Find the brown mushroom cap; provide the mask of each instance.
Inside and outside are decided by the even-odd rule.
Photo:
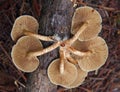
[[[13,62],[17,68],[25,72],[31,72],[35,70],[37,69],[35,68],[37,68],[39,64],[39,59],[38,61],[37,57],[27,57],[27,54],[28,52],[37,51],[41,49],[42,49],[42,45],[40,41],[37,39],[33,37],[27,36],[23,36],[25,37],[21,37],[14,46],[13,46],[11,55],[12,57]]]
[[[77,40],[72,46],[76,49],[80,51],[85,52],[90,51],[91,53],[87,55],[79,57],[72,54],[72,57],[77,60],[79,65],[82,70],[87,71],[91,71],[96,70],[102,66],[104,63],[105,65],[105,62],[108,56],[108,48],[106,44],[105,40],[100,37],[95,37],[97,38],[87,41],[81,41]]]
[[[77,87],[82,84],[85,79],[85,77],[86,77],[88,73],[80,69],[81,68],[77,66],[76,65],[78,74],[76,80],[70,85],[65,87],[68,88],[73,88]]]
[[[64,71],[61,75],[60,71],[60,67],[59,69],[60,65],[60,59],[57,59],[53,61],[52,62],[49,66],[48,69],[48,76],[51,82],[56,85],[60,85],[64,87],[65,86],[72,84],[75,80],[77,76],[77,69],[74,64],[70,63],[67,61],[64,62]]]
[[[36,33],[38,32],[39,25],[37,21],[34,17],[27,15],[23,15],[21,16],[16,19],[11,32],[11,36],[13,41],[17,41],[20,37],[24,35],[24,33],[22,33],[26,30],[31,32]]]
[[[77,8],[74,14],[72,21],[72,26],[71,33],[74,34],[79,30],[83,23],[88,22],[88,25],[86,29],[80,34],[79,39],[79,40],[84,41],[89,40],[97,36],[98,34],[101,30],[102,26],[101,25],[102,19],[99,13],[94,9],[90,7],[86,6],[78,8]]]

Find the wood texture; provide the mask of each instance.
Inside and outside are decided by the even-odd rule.
[[[70,36],[70,33],[71,21],[73,13],[72,2],[71,4],[70,0],[42,0],[42,9],[40,19],[39,21],[40,27],[39,33],[45,35],[58,35],[61,39],[67,38],[67,40]],[[56,58],[60,57],[58,51],[59,47],[51,52],[46,54],[39,57],[39,59],[41,63],[38,69],[34,72],[30,74],[29,73],[29,77],[28,82],[26,87],[25,92],[57,92],[57,86],[53,85],[49,80],[47,74],[47,68],[50,63],[51,62]],[[44,47],[47,47],[54,43],[51,42],[42,42]]]

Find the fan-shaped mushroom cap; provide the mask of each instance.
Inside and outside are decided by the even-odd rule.
[[[105,62],[108,56],[108,48],[105,41],[100,37],[95,37],[97,38],[87,41],[81,41],[77,40],[72,46],[76,49],[80,51],[85,52],[89,51],[92,53],[87,54],[84,56],[79,57],[72,54],[73,58],[75,58],[78,62],[79,65],[82,70],[87,71],[91,71],[96,70],[102,66]]]
[[[37,39],[33,37],[27,36],[23,36],[25,37],[20,38],[14,46],[13,46],[11,55],[12,57],[13,62],[17,68],[25,72],[31,72],[35,70],[37,69],[35,68],[37,68],[39,64],[39,59],[38,61],[37,57],[27,57],[27,55],[28,53],[33,51],[37,51],[41,49],[42,49],[42,45],[40,41]]]
[[[61,59],[57,59],[53,61],[52,62],[49,66],[48,69],[48,76],[50,80],[53,84],[64,86],[66,86],[72,84],[75,80],[77,76],[77,69],[74,64],[70,63],[67,61],[64,62],[64,71],[61,75],[60,71],[60,67],[59,69],[60,65],[60,61],[59,60]]]
[[[35,33],[39,32],[38,31],[39,25],[37,21],[34,17],[27,15],[23,15],[21,16],[16,19],[12,29],[11,34],[12,40],[16,41],[17,40],[22,36],[25,34],[23,33],[25,30]]]
[[[77,8],[74,14],[72,21],[72,28],[71,33],[74,34],[77,32],[82,25],[83,23],[87,22],[88,24],[87,28],[80,34],[79,38],[82,42],[83,41],[89,40],[97,36],[99,32],[100,32],[102,27],[101,26],[102,19],[99,13],[94,9],[90,7],[86,6],[78,8]]]
[[[70,85],[65,87],[68,88],[73,88],[77,87],[82,84],[85,79],[85,77],[86,77],[88,73],[80,69],[81,68],[77,66],[77,70],[78,74],[76,80]]]

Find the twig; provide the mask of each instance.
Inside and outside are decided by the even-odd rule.
[[[115,11],[115,9],[110,7],[106,7],[101,5],[92,4],[80,2],[77,2],[77,4],[86,5],[99,8],[109,11]]]
[[[27,87],[24,85],[24,84],[17,80],[14,81],[16,82],[14,82],[17,87],[18,87],[18,84],[25,88]]]
[[[13,24],[9,17],[5,14],[4,14],[7,19],[12,27]]]
[[[2,45],[0,42],[0,47],[7,57],[12,63],[12,60],[8,53]]]
[[[97,78],[93,77],[90,77],[91,80],[104,80],[104,78],[99,78],[95,77]]]
[[[20,10],[20,15],[22,15],[24,8],[25,4],[25,0],[23,0]]]
[[[83,87],[78,87],[81,89],[82,89],[87,92],[93,92],[93,91]]]
[[[8,53],[2,45],[0,42],[0,47],[5,54],[12,63],[12,60]],[[26,78],[20,70],[17,70],[24,80],[27,81],[27,79]],[[16,69],[15,68],[15,70],[16,70]]]

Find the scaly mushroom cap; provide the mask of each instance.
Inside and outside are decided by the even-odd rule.
[[[77,66],[76,65],[78,74],[76,80],[70,85],[65,87],[68,88],[73,88],[77,87],[82,84],[85,79],[85,77],[86,77],[88,73],[80,69],[81,68]]]
[[[21,37],[14,46],[13,46],[11,55],[12,57],[13,62],[17,68],[21,70],[22,71],[27,72],[31,72],[35,70],[37,69],[35,68],[37,68],[39,64],[39,59],[38,61],[37,57],[27,57],[27,55],[28,53],[33,51],[37,51],[41,49],[42,49],[42,45],[40,41],[37,39],[33,37],[27,36],[23,36],[25,37]]]
[[[67,61],[64,62],[64,71],[61,75],[60,71],[60,67],[59,69],[60,65],[60,61],[59,60],[61,59],[57,59],[53,61],[52,62],[49,66],[48,69],[48,76],[51,82],[56,85],[60,85],[64,87],[65,86],[72,84],[75,80],[77,76],[77,69],[74,64],[70,63]]]
[[[88,27],[80,34],[79,39],[79,40],[84,41],[89,40],[97,36],[98,34],[101,30],[102,26],[101,25],[102,19],[99,13],[94,9],[90,7],[86,6],[78,8],[77,8],[74,14],[72,21],[72,26],[71,33],[74,34],[79,30],[83,23],[87,22],[88,23]]]
[[[37,21],[34,17],[27,15],[23,15],[21,16],[16,19],[11,32],[11,36],[13,41],[17,41],[20,37],[24,35],[24,33],[22,33],[26,30],[31,32],[36,33],[38,32],[39,25]]]
[[[105,65],[105,62],[108,56],[108,48],[106,44],[105,40],[100,37],[96,37],[96,38],[89,41],[81,41],[77,40],[72,46],[76,49],[80,51],[87,52],[85,51],[89,51],[91,52],[87,55],[79,57],[72,54],[73,58],[77,60],[79,65],[82,70],[87,71],[91,71],[96,70],[102,66],[104,63]]]

